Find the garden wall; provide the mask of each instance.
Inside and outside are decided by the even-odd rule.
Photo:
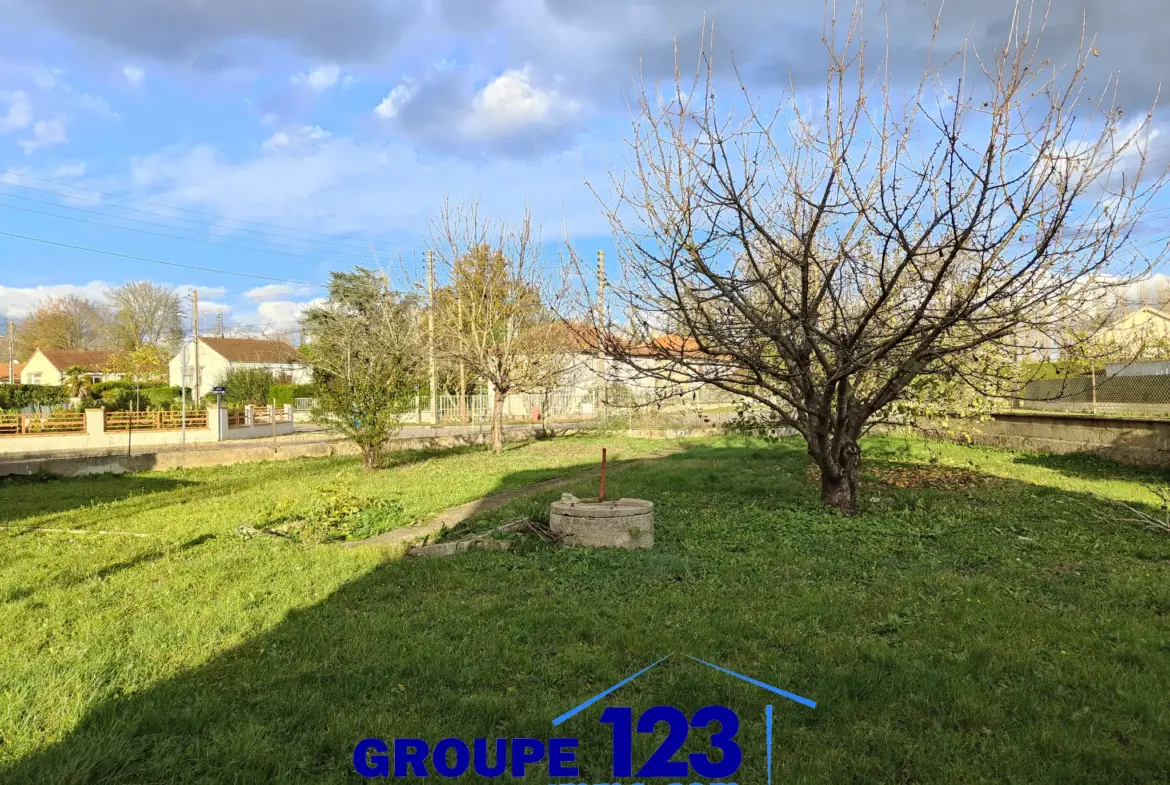
[[[973,443],[1018,450],[1055,453],[1093,452],[1124,463],[1147,466],[1170,466],[1170,420],[1104,417],[1071,413],[1009,412],[994,415],[992,420],[976,424],[971,435]]]
[[[268,424],[253,424],[252,417],[238,427],[230,424],[227,409],[208,408],[204,417],[202,411],[196,425],[188,424],[185,430],[180,427],[178,415],[166,422],[151,417],[156,412],[128,413],[111,413],[98,409],[86,410],[76,426],[55,431],[30,432],[30,426],[22,426],[19,433],[0,433],[0,456],[38,453],[124,450],[129,442],[134,449],[265,437],[294,433],[292,406],[284,407],[282,419],[273,428],[271,412]],[[131,430],[122,426],[117,418],[128,419]]]
[[[130,456],[118,455],[77,458],[41,458],[4,462],[0,455],[0,476],[26,476],[41,473],[65,477],[111,473],[116,474],[231,465],[246,462],[278,461],[291,459],[356,454],[359,450],[350,442],[337,439],[327,441],[270,446],[246,446],[151,453]],[[399,438],[392,440],[387,449],[393,451],[424,449],[437,449],[486,444],[491,437],[487,431],[467,434]],[[504,441],[522,441],[536,438],[541,427],[513,427],[505,430]],[[556,432],[566,435],[577,432],[569,427]]]

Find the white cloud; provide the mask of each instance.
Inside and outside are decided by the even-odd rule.
[[[48,299],[73,295],[96,301],[104,301],[111,284],[98,280],[83,284],[66,284],[44,285],[32,287],[10,287],[0,286],[0,317],[18,319],[29,315],[39,304]]]
[[[322,92],[334,86],[339,80],[341,76],[341,68],[335,64],[325,64],[317,67],[307,73],[301,72],[290,78],[294,85],[307,87],[315,92]]]
[[[32,122],[33,116],[32,106],[25,91],[8,91],[0,90],[0,105],[7,105],[4,113],[0,115],[0,133],[6,133],[25,128]]]
[[[293,129],[277,131],[262,143],[262,149],[268,152],[289,152],[304,151],[329,138],[331,134],[318,126],[303,126]]]
[[[193,289],[199,293],[200,297],[207,299],[222,297],[227,294],[227,288],[222,286],[209,286],[198,285],[194,286],[174,287],[186,291]]]
[[[210,145],[163,150],[133,160],[121,187],[141,197],[181,207],[190,207],[214,214],[335,234],[360,232],[382,237],[395,232],[417,239],[419,229],[446,194],[462,199],[482,191],[484,209],[508,212],[528,202],[546,224],[559,227],[563,220],[573,233],[596,234],[609,229],[583,179],[583,167],[601,182],[607,173],[599,149],[566,152],[533,161],[512,158],[472,162],[446,157],[420,157],[410,143],[361,142],[349,137],[332,137],[306,151],[280,155],[265,153],[242,160],[230,160]],[[348,256],[342,264],[350,266],[357,261]]]
[[[315,298],[306,302],[283,301],[266,302],[259,305],[258,312],[265,323],[271,323],[275,326],[288,326],[299,322],[308,308],[325,303],[323,298]]]
[[[469,134],[491,136],[511,133],[523,127],[532,125],[559,126],[574,120],[580,111],[580,103],[564,97],[555,90],[533,86],[529,67],[507,71],[486,85],[474,98],[470,115],[465,119]]]
[[[230,304],[208,300],[201,299],[199,304],[200,312],[200,320],[201,324],[205,324],[205,320],[209,317],[213,318],[217,312],[221,312],[225,315],[230,314],[234,308]]]
[[[251,289],[245,293],[245,297],[257,302],[277,301],[291,296],[308,294],[312,292],[314,288],[298,284],[269,284]]]
[[[30,71],[29,74],[35,86],[43,90],[53,90],[58,86],[60,77],[65,73],[61,68],[54,68],[50,69],[42,65],[34,66]]]
[[[61,144],[67,141],[65,124],[61,117],[36,121],[32,127],[32,136],[20,139],[18,143],[28,156],[42,147]]]
[[[408,81],[394,87],[374,110],[375,114],[387,120],[394,119],[398,114],[404,104],[416,95],[417,88],[413,82]]]
[[[132,65],[127,65],[122,68],[122,73],[126,80],[134,87],[138,87],[143,83],[145,76],[145,72],[142,68]]]
[[[287,299],[264,302],[257,306],[257,310],[237,313],[233,317],[233,324],[238,328],[245,328],[248,332],[257,334],[273,330],[291,330],[298,327],[306,309],[324,303],[324,298],[314,298],[306,301],[296,301]]]
[[[70,164],[64,164],[57,166],[52,169],[50,179],[54,180],[71,179],[82,177],[87,173],[87,164],[83,161]]]

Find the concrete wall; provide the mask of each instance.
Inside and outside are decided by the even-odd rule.
[[[277,461],[303,458],[358,454],[358,448],[349,441],[331,440],[322,442],[278,446],[247,446],[154,453],[131,456],[119,455],[65,459],[43,458],[4,462],[0,458],[0,476],[27,476],[41,472],[64,477],[111,473],[126,473],[220,466],[249,462]],[[489,433],[392,439],[387,451],[447,448],[486,444],[489,440]],[[539,428],[513,428],[504,432],[505,441],[522,441],[534,439]]]
[[[1148,466],[1170,466],[1170,420],[1127,419],[1067,413],[1012,413],[996,414],[991,421],[975,424],[971,439],[977,444],[1027,451],[1056,453],[1091,452],[1125,463]],[[922,424],[929,431],[929,423]]]
[[[129,434],[124,430],[105,430],[103,409],[94,409],[85,411],[86,432],[71,434],[11,436],[0,437],[0,455],[26,454],[42,452],[84,452],[102,450],[113,452],[126,450],[128,442],[133,449],[245,439],[270,437],[274,434],[272,424],[230,429],[227,425],[227,410],[209,406],[207,427],[188,427],[185,432],[181,429],[167,430],[135,430]],[[289,422],[277,423],[276,435],[292,434],[295,428],[290,412]]]

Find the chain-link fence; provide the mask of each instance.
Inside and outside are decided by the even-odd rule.
[[[1109,374],[1104,371],[1099,371],[1091,376],[1036,380],[1028,383],[1010,403],[1013,409],[1164,418],[1170,418],[1170,375],[1135,375]]]

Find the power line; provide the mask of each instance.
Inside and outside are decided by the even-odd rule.
[[[215,226],[215,221],[207,222],[184,217],[112,204],[101,200],[84,198],[73,195],[16,183],[0,181],[0,185],[3,185],[55,196],[72,201],[78,201],[98,205],[107,206],[113,209],[164,218],[174,221],[185,221],[206,229]],[[253,233],[278,238],[367,251],[369,247],[335,240],[331,241],[312,239],[242,227],[232,227],[233,230]],[[13,194],[4,194],[7,196],[37,203],[84,211],[84,209]],[[89,211],[101,215],[122,220],[136,220],[116,215]],[[221,221],[240,222],[236,219],[217,217]],[[163,225],[156,222],[140,221],[152,225]],[[183,227],[173,227],[189,231],[194,231]],[[247,240],[251,242],[265,242],[257,240]],[[67,188],[72,186],[61,186]]]
[[[108,256],[178,268],[253,279],[284,283],[289,283],[319,288],[327,288],[322,284],[239,272],[178,263],[93,248],[0,231],[0,236],[4,236],[17,239]]]
[[[182,207],[103,192],[92,189],[62,183],[8,170],[0,170],[0,175],[7,175],[68,189],[77,190],[107,198],[160,207],[165,209],[184,212],[220,220],[278,229],[285,232],[292,231],[329,238],[336,243],[336,237],[327,233],[229,217]],[[17,184],[4,181],[4,184],[26,187]],[[67,194],[59,194],[66,198],[74,198]]]
[[[308,255],[318,249],[304,249],[305,253],[294,253],[264,248],[258,248],[177,235],[125,226],[119,226],[78,217],[58,214],[9,204],[5,205],[6,209],[14,210],[113,229],[160,237],[204,244],[222,248],[231,248],[248,251],[281,255],[295,258],[324,261],[318,257]],[[343,252],[333,253],[359,258],[366,258],[361,255]],[[134,221],[137,219],[117,219]],[[7,194],[0,194],[0,196],[12,196]]]

